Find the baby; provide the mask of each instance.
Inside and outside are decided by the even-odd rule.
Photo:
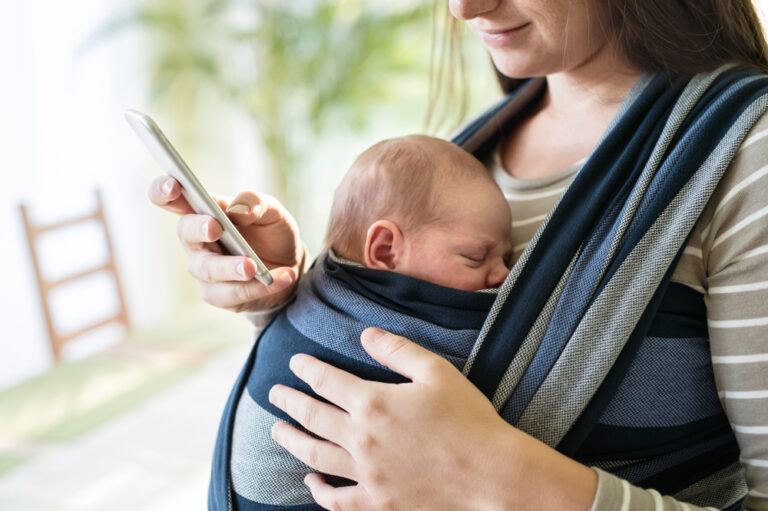
[[[268,401],[268,389],[279,382],[314,395],[310,389],[287,369],[290,356],[305,352],[366,379],[396,383],[408,380],[376,363],[362,348],[358,339],[364,329],[372,325],[404,336],[444,357],[460,368],[464,365],[499,287],[509,273],[511,216],[505,199],[482,164],[459,147],[439,139],[416,135],[379,142],[358,157],[336,191],[326,240],[328,249],[302,279],[296,299],[262,331],[226,405],[216,444],[209,497],[210,509],[228,508],[231,501],[239,511],[269,509],[318,509],[302,479],[311,470],[272,441],[269,430],[278,419],[296,423]]]
[[[505,199],[487,171],[478,160],[454,144],[440,139],[421,135],[386,140],[371,147],[357,158],[336,191],[325,244],[338,256],[363,264],[368,268],[393,271],[449,287],[466,290],[475,290],[498,287],[509,273],[511,216]]]

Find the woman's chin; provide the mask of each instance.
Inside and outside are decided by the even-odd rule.
[[[542,65],[541,61],[535,62],[529,56],[515,55],[511,55],[505,51],[504,53],[491,51],[491,57],[494,64],[498,71],[510,78],[515,79],[521,79],[536,76],[543,76],[553,72],[553,69],[549,66]]]

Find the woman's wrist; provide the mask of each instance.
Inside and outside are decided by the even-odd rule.
[[[300,279],[307,270],[308,260],[306,245],[302,244],[302,253],[298,258],[298,262],[290,267],[293,271],[293,276],[291,284],[287,287],[273,294],[269,294],[251,302],[245,302],[236,312],[244,313],[254,325],[259,326],[261,316],[269,317],[287,305],[296,295]]]
[[[498,433],[496,441],[487,443],[489,451],[486,455],[487,462],[483,463],[481,469],[482,479],[477,479],[479,486],[477,495],[483,500],[481,506],[473,505],[481,509],[516,510],[527,510],[590,511],[596,494],[598,478],[596,471],[571,459],[521,431],[506,424]]]

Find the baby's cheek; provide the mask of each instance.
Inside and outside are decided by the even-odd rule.
[[[485,288],[486,276],[486,272],[481,269],[465,268],[455,274],[455,285],[450,286],[469,291],[476,291]]]

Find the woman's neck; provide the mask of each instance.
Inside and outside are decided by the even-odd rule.
[[[574,115],[591,114],[602,111],[616,111],[641,74],[639,70],[635,69],[627,63],[614,58],[615,53],[604,47],[596,53],[588,60],[570,69],[547,76],[547,91],[540,106],[552,117],[573,118]]]
[[[641,73],[629,71],[628,66],[618,66],[603,55],[597,55],[579,67],[547,76],[548,87],[541,101],[529,116],[520,121],[505,142],[501,155],[503,168],[513,177],[524,179],[540,178],[557,172],[588,156],[592,152],[617,112],[624,99]]]

